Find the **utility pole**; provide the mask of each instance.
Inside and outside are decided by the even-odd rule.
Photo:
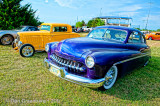
[[[149,6],[149,10],[146,22],[146,25],[145,30],[147,30],[147,27],[150,14],[151,6],[151,4],[154,4],[150,1],[152,0],[150,0],[149,4],[148,2]]]
[[[102,16],[102,7],[100,10],[100,15],[98,16]]]
[[[77,23],[78,21],[78,15],[77,17]]]

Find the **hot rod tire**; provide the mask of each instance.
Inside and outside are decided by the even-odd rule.
[[[1,44],[4,45],[11,45],[14,39],[11,35],[6,35],[2,36],[2,38],[0,40]]]
[[[106,90],[111,88],[115,83],[117,79],[118,75],[118,70],[117,66],[112,66],[107,72],[105,76],[105,82],[102,87],[98,88],[101,90]]]
[[[34,47],[30,44],[25,44],[21,46],[19,51],[21,56],[24,57],[30,57],[34,55],[35,51]]]
[[[152,40],[152,37],[147,38],[150,40]]]
[[[12,48],[15,48],[16,46],[15,42],[12,42]]]

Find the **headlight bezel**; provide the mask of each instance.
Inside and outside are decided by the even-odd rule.
[[[45,51],[48,52],[49,52],[50,49],[49,44],[46,44],[45,47]]]
[[[19,40],[17,46],[20,47],[23,43],[20,41]]]
[[[93,68],[95,64],[95,60],[94,57],[90,56],[87,56],[85,60],[85,63],[88,68]],[[91,62],[93,63],[90,63]],[[88,65],[88,63],[89,63],[89,64]]]
[[[47,43],[45,46],[45,50],[46,52],[50,52],[51,46],[57,45],[59,42],[53,42],[51,43]]]

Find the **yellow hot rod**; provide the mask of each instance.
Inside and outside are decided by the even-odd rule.
[[[29,57],[34,55],[35,51],[44,51],[45,49],[45,45],[50,42],[55,42],[70,38],[80,37],[80,35],[76,33],[72,33],[72,28],[71,26],[67,24],[51,23],[43,23],[42,25],[41,23],[40,31],[23,32],[19,32],[16,39],[14,41],[12,45],[12,46],[15,50],[19,50],[20,55],[23,57]]]

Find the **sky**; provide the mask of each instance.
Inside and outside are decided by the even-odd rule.
[[[84,20],[86,23],[91,19],[100,16],[118,16],[129,17],[133,18],[131,24],[138,27],[139,25],[141,29],[144,29],[146,25],[147,21],[148,13],[149,15],[148,22],[147,29],[155,30],[160,29],[160,0],[24,0],[20,3],[23,5],[27,4],[25,3],[29,3],[31,4],[33,9],[37,11],[35,15],[39,17],[40,21],[47,23],[66,23],[71,25],[75,25],[75,22]],[[150,15],[149,13],[149,9],[150,11]]]

